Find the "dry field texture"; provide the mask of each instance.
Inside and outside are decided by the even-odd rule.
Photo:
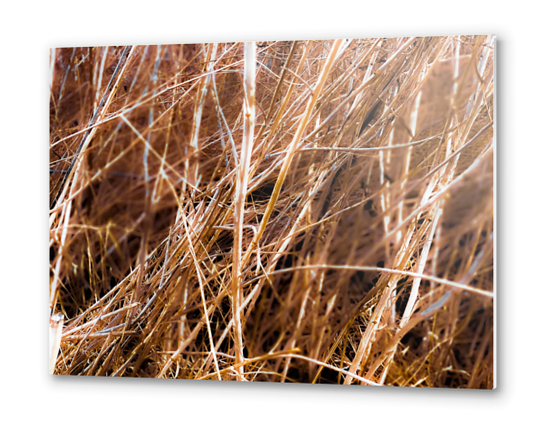
[[[494,298],[493,275],[494,239],[494,39],[490,36],[443,37],[66,48],[50,50],[50,372],[65,375],[134,377],[492,389],[494,385]]]

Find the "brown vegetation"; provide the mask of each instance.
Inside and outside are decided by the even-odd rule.
[[[444,37],[52,49],[51,56],[50,139],[50,302],[53,340],[61,347],[52,349],[52,370],[57,374],[439,387],[493,388],[493,90],[493,38],[486,36]]]

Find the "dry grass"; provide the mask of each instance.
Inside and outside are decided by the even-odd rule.
[[[51,55],[50,144],[50,292],[52,359],[55,374],[476,388],[493,388],[493,38],[486,36],[446,37],[53,49]]]

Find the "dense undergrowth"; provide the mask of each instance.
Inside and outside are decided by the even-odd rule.
[[[52,353],[55,374],[442,387],[493,388],[493,153],[493,38],[485,36],[76,48],[52,49],[50,73],[50,313],[65,316],[58,355]]]

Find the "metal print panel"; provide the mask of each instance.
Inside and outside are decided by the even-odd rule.
[[[65,375],[132,377],[487,389],[494,388],[494,38],[490,36],[449,36],[439,37],[212,43],[208,44],[71,48],[52,48],[50,58],[50,373]]]

